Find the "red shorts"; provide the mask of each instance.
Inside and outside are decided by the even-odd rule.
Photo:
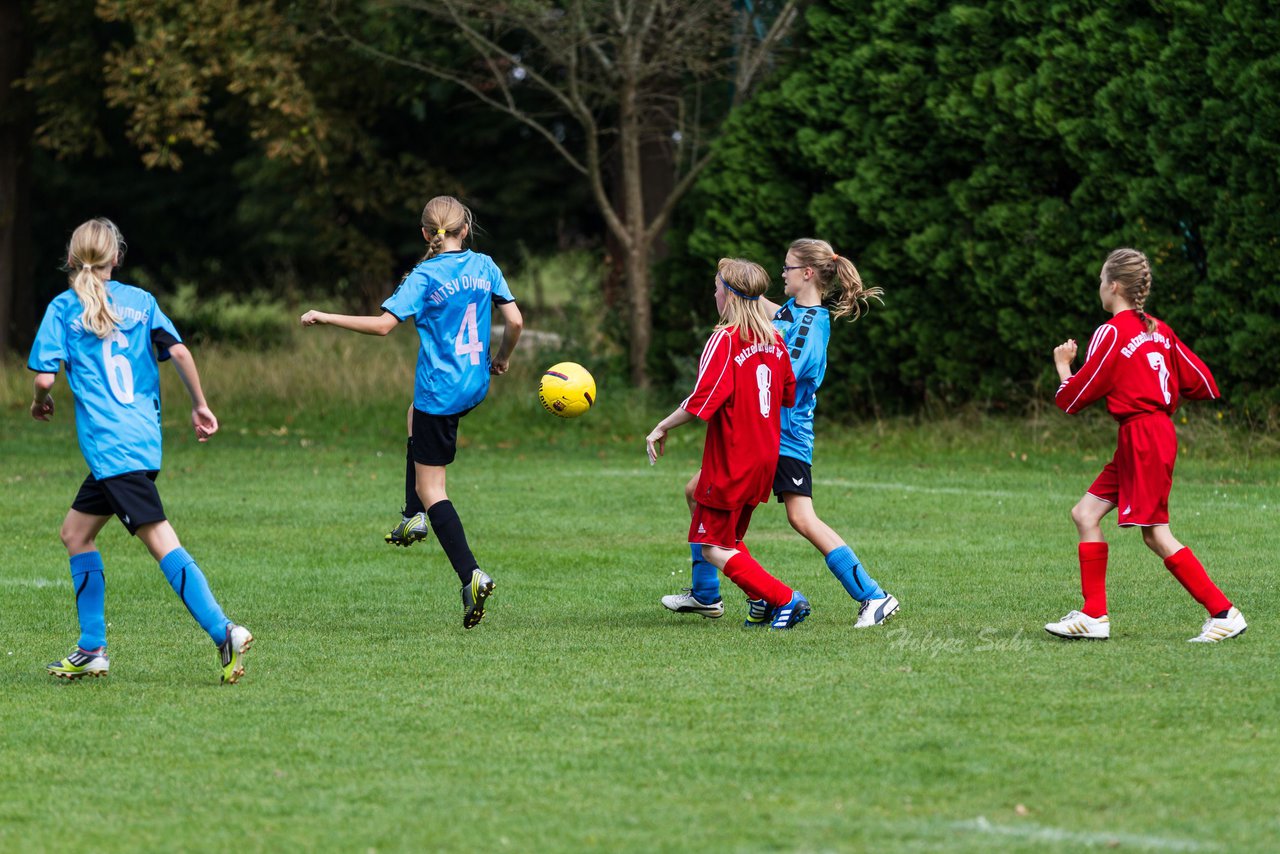
[[[1164,412],[1133,419],[1120,425],[1115,455],[1087,490],[1088,494],[1117,506],[1119,511],[1117,521],[1119,526],[1144,526],[1167,525],[1169,521],[1168,503],[1177,451],[1177,437],[1172,421]]]
[[[726,510],[695,504],[688,539],[688,543],[716,546],[727,549],[736,549],[738,542],[745,537],[755,505],[750,505],[733,510]]]

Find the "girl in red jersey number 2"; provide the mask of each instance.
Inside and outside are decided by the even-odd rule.
[[[743,541],[755,507],[769,498],[779,454],[781,408],[794,404],[795,378],[783,339],[774,329],[759,300],[769,287],[769,277],[759,265],[739,259],[720,259],[714,293],[721,320],[703,350],[694,391],[646,436],[646,448],[651,465],[664,453],[667,432],[698,417],[708,424],[688,541],[702,546],[704,557],[755,600],[765,600],[773,609],[772,629],[790,629],[810,614],[809,600],[768,573],[751,555]]]
[[[1211,580],[1195,555],[1172,536],[1169,527],[1168,501],[1177,451],[1177,437],[1171,417],[1181,398],[1216,399],[1220,395],[1209,369],[1176,335],[1167,324],[1145,313],[1144,306],[1152,281],[1147,256],[1135,249],[1122,248],[1111,252],[1101,270],[1099,291],[1102,307],[1114,316],[1094,332],[1082,368],[1072,376],[1070,365],[1078,349],[1072,339],[1054,349],[1054,361],[1062,382],[1054,402],[1070,415],[1105,397],[1108,411],[1120,423],[1116,453],[1071,512],[1079,533],[1079,559],[1084,605],[1045,627],[1047,632],[1066,639],[1107,639],[1110,635],[1105,584],[1108,550],[1100,529],[1102,518],[1118,507],[1120,527],[1141,527],[1145,544],[1163,560],[1166,567],[1209,615],[1193,642],[1213,643],[1242,634],[1248,627],[1242,615]]]

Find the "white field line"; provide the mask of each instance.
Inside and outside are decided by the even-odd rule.
[[[1043,842],[1062,843],[1090,847],[1113,848],[1120,846],[1162,851],[1193,851],[1210,850],[1212,846],[1195,840],[1122,833],[1082,832],[1033,824],[1002,825],[994,824],[984,817],[980,816],[973,820],[958,822],[951,825],[955,829],[998,836],[1015,837]]]
[[[39,589],[60,586],[63,582],[59,580],[54,580],[42,578],[8,578],[0,577],[0,586],[27,587],[35,588]]]

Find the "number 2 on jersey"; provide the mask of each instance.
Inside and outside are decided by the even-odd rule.
[[[467,307],[461,324],[455,337],[455,354],[461,356],[469,356],[470,365],[480,365],[480,357],[484,350],[484,345],[478,333],[477,320],[477,303],[469,303]]]
[[[119,403],[128,405],[134,402],[134,381],[131,365],[125,354],[112,354],[112,343],[119,344],[122,348],[128,346],[128,341],[118,329],[102,340],[102,354],[110,391]]]

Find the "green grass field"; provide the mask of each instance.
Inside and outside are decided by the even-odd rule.
[[[792,633],[743,630],[744,599],[726,589],[727,617],[714,621],[665,613],[657,599],[689,582],[682,484],[698,464],[701,430],[682,427],[657,468],[645,464],[642,435],[677,399],[646,404],[602,388],[600,408],[577,422],[556,422],[537,408],[528,371],[498,380],[492,400],[462,422],[466,442],[449,480],[476,554],[499,586],[483,625],[464,633],[455,578],[434,541],[397,551],[381,542],[402,498],[404,394],[360,373],[328,382],[261,380],[253,365],[211,352],[201,365],[224,430],[204,447],[189,438],[179,394],[168,390],[164,497],[173,523],[230,615],[258,636],[241,685],[219,687],[215,650],[174,597],[145,550],[113,523],[103,534],[112,672],[106,679],[59,683],[42,671],[76,640],[73,598],[57,527],[83,475],[65,386],[55,424],[36,424],[25,415],[26,376],[6,380],[0,456],[0,851],[287,850],[972,851],[1271,851],[1280,837],[1277,720],[1274,556],[1280,501],[1280,456],[1273,438],[1232,433],[1201,410],[1186,430],[1173,499],[1174,533],[1192,546],[1253,626],[1244,637],[1217,646],[1187,645],[1205,616],[1132,533],[1112,536],[1110,642],[1076,644],[1049,639],[1040,626],[1079,604],[1070,508],[1110,451],[1113,431],[1106,419],[979,420],[819,427],[818,508],[904,607],[887,628],[853,631],[854,609],[813,549],[789,530],[779,506],[757,512],[750,539],[761,562],[811,597],[814,615]],[[407,338],[394,348],[357,341],[355,354],[402,367]]]

